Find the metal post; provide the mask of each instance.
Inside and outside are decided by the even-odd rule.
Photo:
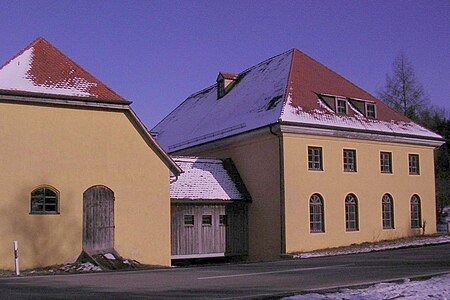
[[[15,267],[16,275],[18,276],[20,275],[19,264],[19,260],[18,245],[18,241],[14,241],[14,251],[15,263]]]

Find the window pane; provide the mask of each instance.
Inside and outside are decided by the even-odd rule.
[[[212,215],[203,215],[202,218],[202,225],[212,225]]]
[[[184,215],[184,224],[187,225],[194,225],[194,215]]]
[[[344,171],[347,172],[356,172],[356,150],[352,150],[344,149],[343,152],[343,157]]]
[[[382,173],[392,173],[392,162],[391,153],[389,152],[380,152],[380,169]]]
[[[308,147],[308,168],[311,170],[322,170],[322,148],[318,147]]]
[[[310,231],[313,232],[324,232],[324,228],[323,209],[323,202],[321,197],[315,194],[311,196],[310,201]]]

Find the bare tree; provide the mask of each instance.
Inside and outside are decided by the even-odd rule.
[[[404,51],[402,51],[394,60],[392,65],[393,71],[392,75],[386,74],[386,86],[378,93],[378,97],[394,109],[400,112],[406,116],[413,119],[417,119],[419,112],[426,108],[428,101],[421,83],[417,81],[414,68],[412,64],[409,60]]]

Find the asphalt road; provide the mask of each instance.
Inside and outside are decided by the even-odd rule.
[[[311,291],[341,287],[370,284],[376,282],[431,275],[450,272],[450,243],[447,244],[351,255],[247,264],[235,264],[125,272],[119,272],[73,275],[8,278],[0,278],[0,299],[128,299],[132,298],[147,299],[178,299],[193,298],[216,299],[249,299],[274,298]]]

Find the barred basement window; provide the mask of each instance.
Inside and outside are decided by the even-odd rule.
[[[58,214],[58,191],[52,188],[48,187],[41,187],[36,189],[31,192],[31,214]]]
[[[388,194],[385,194],[382,199],[382,217],[383,229],[393,229],[394,227],[394,218],[393,201],[392,197]]]
[[[323,170],[322,153],[322,148],[320,147],[308,147],[308,169],[310,170],[314,170],[319,171]]]
[[[358,217],[358,202],[356,196],[352,194],[350,194],[346,196],[345,201],[345,210],[346,226],[346,230],[349,231],[357,231],[359,230]]]
[[[419,155],[415,154],[409,154],[408,158],[409,162],[409,174],[412,175],[418,175],[420,174],[419,161]]]
[[[356,150],[343,149],[343,159],[344,171],[347,172],[355,172],[357,171],[356,166]]]
[[[313,194],[310,199],[310,232],[314,233],[319,232],[324,232],[324,209],[323,200],[321,196],[317,194]]]
[[[414,194],[411,198],[410,202],[411,208],[411,228],[420,228],[421,226],[421,205],[419,196],[415,195]]]
[[[392,173],[392,153],[388,152],[380,152],[380,169],[381,173]]]
[[[194,215],[184,215],[184,225],[187,226],[194,226]]]
[[[212,215],[203,215],[202,218],[202,225],[204,226],[208,226],[212,225]]]

